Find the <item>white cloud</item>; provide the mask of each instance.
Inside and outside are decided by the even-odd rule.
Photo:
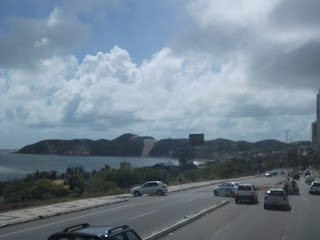
[[[293,140],[308,140],[310,136],[309,126],[315,117],[315,95],[319,87],[319,53],[320,35],[313,22],[291,26],[287,29],[275,26],[277,15],[288,14],[282,6],[286,1],[229,1],[191,1],[189,8],[193,24],[183,29],[171,43],[144,60],[141,65],[136,64],[128,51],[116,45],[109,51],[86,56],[81,60],[70,54],[61,54],[62,50],[70,48],[82,41],[88,33],[88,27],[77,18],[74,12],[86,11],[83,4],[69,16],[65,8],[56,7],[50,15],[45,19],[26,22],[21,19],[12,19],[11,24],[13,32],[0,36],[0,50],[4,51],[5,47],[13,51],[14,57],[0,60],[3,67],[0,71],[0,127],[4,130],[2,140],[10,136],[10,132],[14,131],[15,140],[22,135],[34,131],[34,136],[30,139],[61,138],[66,139],[75,138],[110,139],[127,132],[159,138],[173,137],[186,137],[193,132],[204,132],[207,140],[220,137],[238,140],[256,141],[268,138],[274,138],[284,141],[283,129],[291,129]],[[21,46],[27,51],[21,54],[13,47],[24,33],[16,29],[25,26],[32,33]],[[26,61],[32,62],[32,68],[26,68]],[[33,143],[24,136],[22,142]],[[285,21],[281,26],[289,25]]]
[[[42,59],[51,59],[53,55],[61,54],[61,50],[72,49],[79,47],[79,44],[83,43],[87,37],[89,32],[88,26],[78,20],[76,16],[68,14],[61,9],[57,7],[53,11],[48,18],[40,19],[29,19],[22,17],[11,17],[7,18],[6,25],[9,31],[0,32],[0,53],[1,51],[0,65],[9,68],[26,68],[35,67]]]

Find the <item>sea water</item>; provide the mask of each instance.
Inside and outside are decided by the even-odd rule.
[[[18,178],[24,178],[29,173],[33,173],[37,171],[49,171],[54,170],[60,173],[65,172],[68,167],[77,165],[83,167],[86,171],[99,170],[107,165],[113,168],[120,168],[120,162],[129,162],[133,168],[139,167],[152,166],[159,163],[178,165],[177,160],[166,158],[140,157],[124,157],[102,156],[72,156],[50,155],[26,154],[15,154],[16,149],[0,149],[0,181],[6,181]]]

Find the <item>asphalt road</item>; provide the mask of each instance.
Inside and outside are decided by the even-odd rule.
[[[87,222],[92,225],[118,225],[127,224],[138,232],[140,236],[145,236],[155,231],[171,225],[183,218],[198,212],[203,209],[211,206],[230,198],[226,197],[214,197],[212,191],[214,186],[198,188],[167,194],[167,196],[146,196],[135,198],[130,198],[127,202],[91,209],[63,215],[0,228],[0,240],[24,240],[28,239],[39,240],[45,239],[54,232],[60,231],[69,226]],[[189,226],[189,225],[167,237],[177,236],[181,232],[188,231],[194,224],[203,223],[199,228],[206,232],[219,232],[223,236],[228,236],[229,230],[224,226],[229,226],[231,220],[235,218],[245,222],[251,226],[257,222],[255,219],[260,219],[261,203],[255,206],[247,205],[234,206],[233,202],[197,221]],[[245,182],[252,183],[259,187],[273,187],[276,182],[282,179],[280,175],[279,177],[267,178],[263,177],[250,179]],[[200,239],[197,237],[184,237],[180,238],[172,238],[173,239]],[[211,234],[202,237],[202,239],[210,239]],[[197,228],[191,231],[195,233],[200,230]],[[279,213],[287,215],[290,213]],[[204,223],[203,219],[208,219]],[[162,238],[166,240],[171,238]],[[221,228],[216,228],[221,225]]]
[[[290,210],[274,209],[266,211],[263,207],[263,199],[264,191],[259,191],[259,203],[255,205],[230,203],[224,207],[217,210],[186,226],[160,239],[162,240],[180,240],[178,239],[191,240],[195,239],[202,240],[245,240],[249,239],[270,240],[290,240],[313,239],[319,239],[320,207],[319,209],[320,195],[309,195],[309,185],[305,184],[303,177],[301,180],[297,181],[300,188],[300,195],[296,196],[292,195],[289,196]]]

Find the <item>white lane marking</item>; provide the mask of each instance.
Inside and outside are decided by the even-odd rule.
[[[199,199],[200,197],[196,198],[183,202],[186,203]]]
[[[216,237],[218,235],[229,227],[229,224],[227,224],[227,225],[215,233]]]
[[[155,212],[157,212],[157,210],[156,210],[143,214],[127,219],[130,221],[137,218],[147,215],[151,214]]]
[[[288,227],[286,226],[284,233],[282,237],[282,240],[285,240],[287,233],[287,231]]]
[[[0,238],[7,236],[8,236],[12,235],[29,231],[52,225],[53,225],[77,219],[90,216],[95,215],[106,212],[110,211],[115,210],[126,207],[133,205],[136,205],[134,204],[129,204],[129,205],[118,207],[110,209],[108,209],[101,211],[80,216],[67,219],[56,222],[51,223],[27,229],[14,232],[5,234],[4,235],[0,235]]]

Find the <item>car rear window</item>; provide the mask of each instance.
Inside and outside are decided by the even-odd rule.
[[[320,183],[313,183],[313,186],[319,187],[320,185]]]
[[[282,191],[268,191],[267,194],[269,196],[284,196],[284,192]]]
[[[238,190],[245,190],[249,191],[252,190],[251,186],[242,185],[238,187]]]

